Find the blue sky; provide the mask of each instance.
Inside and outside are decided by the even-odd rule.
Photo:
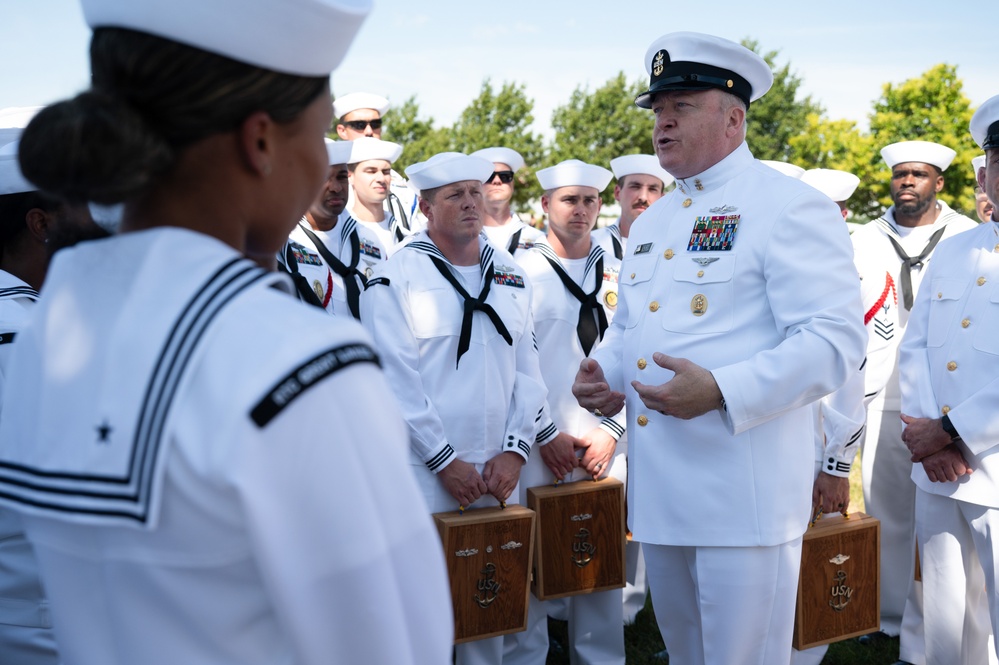
[[[956,65],[974,107],[999,92],[995,40],[984,28],[999,24],[999,2],[988,0],[895,3],[848,0],[836,4],[778,0],[751,3],[720,0],[699,3],[638,0],[580,0],[569,2],[545,0],[455,1],[375,0],[375,7],[332,82],[337,93],[365,90],[382,94],[399,103],[415,93],[423,114],[448,125],[478,92],[484,78],[522,83],[535,101],[535,129],[547,135],[551,113],[579,84],[595,88],[623,69],[629,79],[645,75],[642,60],[646,48],[658,35],[677,30],[708,32],[737,41],[745,37],[756,39],[765,50],[779,50],[778,65],[787,62],[804,81],[802,89],[825,107],[829,117],[851,119],[863,126],[883,83],[913,78],[941,61]],[[77,0],[0,0],[0,107],[46,104],[86,88],[88,77],[87,48],[89,37]]]

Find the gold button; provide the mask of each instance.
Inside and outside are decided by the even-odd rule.
[[[702,277],[704,276],[704,272],[705,271],[701,270],[697,272],[697,277]]]
[[[692,199],[688,198],[683,201],[683,207],[689,207],[692,203]]]
[[[939,299],[941,299],[943,294],[941,293],[943,292],[938,292],[937,297]]]
[[[977,280],[977,285],[979,286],[983,286],[986,282],[987,281],[985,277],[984,276],[980,276]]]
[[[672,249],[667,249],[664,253],[663,257],[667,260],[669,260],[673,258],[675,254],[674,253]]]
[[[640,358],[637,362],[637,365],[640,370],[644,370],[647,366],[647,362],[644,358]]]
[[[633,272],[630,276],[631,279],[634,279],[636,275],[637,274]]]
[[[652,301],[649,306],[650,311],[654,312],[658,311],[659,307],[659,305],[657,301]]]
[[[947,369],[950,371],[955,371],[957,368],[957,363],[953,361],[951,361],[947,363]]]
[[[999,252],[999,244],[996,244],[994,248],[994,252]]]
[[[946,415],[950,412],[950,407],[946,405],[941,408],[942,415]]]
[[[637,424],[640,426],[646,426],[648,422],[648,418],[644,415],[640,415],[637,419]]]
[[[970,319],[966,318],[962,320],[961,324],[963,328],[966,328],[970,326]]]

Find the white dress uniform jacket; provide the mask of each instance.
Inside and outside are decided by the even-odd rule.
[[[451,608],[440,545],[405,460],[406,432],[364,331],[354,322],[332,319],[271,286],[287,284],[282,276],[262,271],[218,240],[180,228],[161,228],[81,244],[56,256],[32,321],[19,336],[10,372],[20,389],[6,397],[0,421],[0,494],[5,505],[22,511],[28,536],[37,552],[64,664],[171,665],[178,663],[315,664],[331,662],[451,662]]]
[[[882,391],[869,384],[866,391],[873,399],[869,404],[866,434],[863,444],[862,479],[867,512],[881,521],[882,538],[881,559],[881,629],[889,635],[900,634],[900,657],[906,661],[923,662],[923,651],[921,583],[913,580],[915,537],[914,509],[916,490],[910,479],[912,472],[911,456],[901,439],[903,425],[899,417],[900,404],[898,350],[911,313],[905,306],[901,260],[892,242],[898,243],[908,256],[917,256],[923,253],[934,233],[945,239],[977,225],[938,200],[939,213],[934,224],[912,229],[898,226],[894,218],[895,207],[890,207],[883,217],[862,226],[852,236],[856,264],[865,285],[872,279],[879,284],[891,279],[898,300],[894,325],[884,325],[882,313],[876,314],[874,335],[880,335],[882,344],[876,352],[868,350],[868,371],[889,372]],[[912,293],[918,295],[925,274],[935,255],[935,251],[908,272]],[[865,320],[872,314],[868,308]]]
[[[990,222],[940,243],[926,276],[925,287],[917,295],[900,353],[902,412],[915,417],[938,418],[947,413],[961,437],[958,444],[974,472],[953,482],[930,482],[921,464],[913,464],[912,478],[918,487],[927,492],[990,508],[999,508],[999,423],[995,415],[999,397],[999,234],[999,224]]]
[[[756,162],[745,144],[696,178],[678,181],[678,188],[652,205],[633,225],[622,267],[618,311],[602,345],[594,352],[612,387],[627,396],[630,465],[629,516],[635,539],[662,545],[739,546],[778,545],[800,537],[808,522],[814,460],[812,412],[808,405],[840,387],[863,362],[865,341],[858,283],[847,231],[833,202],[815,190]],[[727,406],[685,422],[647,409],[629,384],[633,380],[656,386],[673,377],[651,360],[656,351],[688,359],[712,372]]]
[[[20,515],[6,507],[0,510],[0,653],[4,661],[24,665],[54,665],[59,662],[52,626],[50,607],[42,588],[36,558],[30,543],[26,540]],[[7,272],[0,270],[0,405],[7,388],[6,381],[12,345],[26,321],[38,295],[29,285]]]
[[[463,298],[435,266],[432,259],[443,261],[451,272],[455,270],[424,231],[405,244],[369,283],[362,299],[362,321],[374,338],[391,387],[398,398],[410,431],[410,462],[436,474],[456,458],[481,465],[502,452],[514,452],[528,459],[547,391],[541,378],[530,307],[532,286],[509,254],[494,248],[480,235],[480,265],[483,281],[466,289],[473,298],[479,295],[486,273],[494,275],[485,303],[493,307],[513,340],[509,345],[487,315],[479,310],[473,313],[468,350],[458,359],[464,305]],[[418,474],[424,481],[440,484],[436,478]]]
[[[917,417],[938,418],[947,413],[960,436],[955,442],[974,472],[955,481],[930,482],[921,463],[912,465],[911,477],[918,488],[915,500],[916,523],[923,574],[925,652],[927,663],[974,663],[995,662],[995,649],[988,649],[987,614],[992,607],[992,632],[999,632],[999,619],[996,615],[996,567],[999,549],[994,533],[999,526],[999,430],[994,413],[999,395],[999,288],[999,233],[996,222],[988,222],[940,243],[916,299],[900,349],[901,412]]]

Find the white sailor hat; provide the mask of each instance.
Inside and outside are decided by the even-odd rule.
[[[807,184],[818,190],[837,203],[845,201],[853,195],[860,182],[860,178],[851,173],[839,170],[819,168],[806,171],[800,179]]]
[[[610,165],[615,178],[619,180],[629,175],[641,174],[648,175],[658,178],[663,182],[664,187],[672,183],[675,179],[661,167],[657,155],[631,154],[618,157],[610,160]]]
[[[333,104],[333,113],[336,119],[340,119],[352,112],[359,109],[369,108],[377,111],[380,116],[384,115],[390,107],[389,101],[385,97],[365,92],[354,92],[336,98]]]
[[[973,116],[970,122],[970,131],[975,142],[984,150],[999,148],[999,94],[989,99],[980,106]]]
[[[127,28],[155,35],[265,69],[300,76],[326,76],[339,65],[361,24],[371,8],[371,0],[199,0],[80,0],[85,19],[90,28],[109,27]]]
[[[699,90],[715,88],[734,94],[748,105],[763,96],[773,84],[773,72],[764,59],[749,49],[729,40],[710,35],[691,32],[674,32],[662,36],[655,40],[647,50],[644,63],[647,71],[651,75],[649,90],[639,95],[634,103],[643,108],[651,108],[651,97],[658,92],[669,90]]]
[[[890,169],[898,164],[910,162],[915,162],[933,165],[941,171],[946,170],[956,155],[955,151],[950,148],[933,142],[923,141],[903,141],[888,145],[881,149],[880,153],[885,162]]]
[[[537,171],[536,176],[543,190],[547,191],[568,186],[581,186],[592,187],[600,191],[604,190],[614,175],[610,170],[575,159],[568,159],[554,166]]]
[[[26,180],[20,170],[18,159],[18,141],[14,141],[0,147],[0,195],[5,195],[36,191],[38,188]]]
[[[504,147],[491,147],[472,152],[471,156],[482,158],[494,163],[500,163],[508,165],[515,172],[524,167],[525,161],[521,155],[516,151],[512,149]]]
[[[977,181],[977,176],[980,169],[986,166],[986,155],[981,155],[972,159],[973,178]]]
[[[400,144],[382,140],[372,137],[361,137],[350,142],[351,148],[347,164],[353,164],[370,160],[385,160],[392,163],[401,155],[403,148]]]
[[[352,141],[335,141],[329,138],[325,138],[325,142],[330,165],[347,164],[351,154],[352,148]]]
[[[409,182],[410,187],[418,193],[462,181],[472,180],[484,183],[493,171],[493,163],[483,158],[455,152],[443,152],[435,155],[425,161],[414,164],[404,169]]]
[[[796,179],[801,179],[806,170],[801,167],[787,162],[771,160],[759,160],[764,164],[778,171],[783,174]]]

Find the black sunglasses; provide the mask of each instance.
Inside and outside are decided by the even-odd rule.
[[[367,126],[370,126],[374,130],[380,129],[382,125],[382,119],[374,119],[372,120],[361,120],[345,121],[341,123],[351,129],[360,132],[364,131]]]
[[[500,181],[504,184],[508,184],[512,182],[514,176],[514,172],[510,170],[503,171],[494,171],[486,181],[487,183],[491,183],[495,177],[499,177]]]

